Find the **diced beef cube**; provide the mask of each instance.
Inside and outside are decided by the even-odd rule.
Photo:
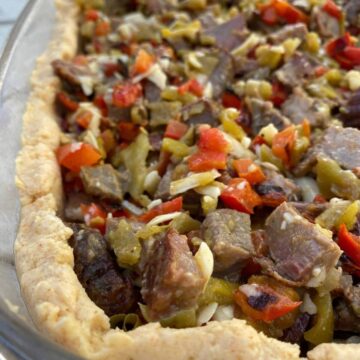
[[[326,130],[318,143],[311,147],[300,164],[299,164],[295,170],[296,175],[306,174],[316,163],[317,157],[321,155],[336,161],[340,166],[346,170],[351,170],[360,167],[360,130],[352,128],[344,128],[336,126],[332,126]]]
[[[320,127],[324,126],[329,119],[330,115],[326,115],[321,111],[319,111],[321,105],[318,100],[316,100],[307,95],[306,92],[299,87],[295,88],[293,93],[283,104],[281,109],[283,114],[289,118],[293,123],[297,124],[301,123],[304,119],[308,120],[312,126],[316,127]]]
[[[306,79],[314,75],[314,70],[318,65],[315,61],[308,56],[303,54],[295,53],[280,69],[275,72],[275,76],[277,80],[281,82],[281,83],[290,87],[295,87],[302,83],[306,81]]]
[[[342,114],[341,114],[344,125],[350,127],[359,128],[360,130],[360,91],[356,91],[350,98],[348,102],[344,108]]]
[[[232,83],[235,73],[234,62],[232,57],[227,53],[223,51],[220,51],[219,56],[219,61],[217,65],[209,77],[209,81],[212,86],[212,95],[215,99],[222,94],[225,90],[228,85]]]
[[[80,174],[80,176],[84,185],[85,191],[87,194],[117,201],[122,201],[123,195],[121,185],[121,177],[117,170],[115,170],[110,164],[101,165],[92,167],[82,167]]]
[[[204,278],[190,250],[187,237],[183,235],[179,235],[174,229],[169,229],[167,233],[155,241],[151,250],[147,257],[142,279],[142,286],[141,293],[145,303],[148,307],[150,316],[152,320],[158,320],[170,316],[180,310],[194,307],[203,289],[205,282]]]
[[[250,112],[252,117],[251,126],[253,134],[258,134],[261,129],[262,128],[272,123],[278,130],[281,130],[291,123],[289,119],[282,115],[280,111],[274,108],[273,103],[254,98],[246,98],[246,104]]]
[[[257,60],[244,57],[236,57],[235,59],[234,57],[234,62],[235,74],[240,77],[243,77],[250,78],[251,74],[255,74],[257,70],[261,68]]]
[[[150,102],[157,102],[161,100],[161,89],[157,87],[154,83],[150,81],[146,81],[144,87],[144,95],[146,100]]]
[[[174,102],[160,101],[158,102],[153,102],[147,105],[150,111],[150,126],[155,127],[165,125],[167,125],[170,120],[176,119],[179,115],[181,111],[182,106],[180,102]]]
[[[316,218],[322,213],[330,207],[330,204],[326,202],[327,203],[314,203],[299,202],[295,202],[290,204],[301,214],[301,216],[314,223]]]
[[[205,30],[213,29],[217,26],[218,26],[217,22],[211,10],[205,12],[198,17],[198,19],[201,23],[202,29]]]
[[[235,210],[227,209],[221,209],[210,213],[206,217],[201,227],[202,231],[202,239],[208,244],[214,255],[215,265],[215,271],[224,271],[236,264],[243,265],[251,256],[255,254],[255,249],[251,237],[251,231],[250,216]]]
[[[211,102],[204,100],[200,100],[196,102],[185,106],[182,110],[182,116],[184,121],[191,125],[207,124],[213,127],[218,125],[218,123],[215,106]]]
[[[340,288],[339,290],[341,294],[345,299],[347,303],[354,313],[355,314],[360,318],[360,286],[358,285],[354,286],[352,276],[350,275],[344,275],[341,277],[340,284]]]
[[[164,201],[168,200],[170,196],[170,185],[172,180],[173,168],[172,166],[168,166],[168,167],[165,174],[164,175],[161,179],[159,183],[155,193],[154,196],[155,199],[160,199]]]
[[[221,24],[207,30],[202,34],[207,38],[212,38],[216,41],[214,45],[226,51],[230,51],[239,46],[240,46],[246,36],[244,33],[245,27],[245,20],[242,14],[241,14]]]
[[[357,0],[348,0],[347,2],[346,0],[345,8],[346,18],[349,23],[350,24],[355,27],[359,27],[360,25],[360,2]]]
[[[69,91],[75,92],[81,89],[82,82],[86,79],[90,79],[90,83],[94,81],[94,77],[93,76],[87,67],[76,65],[70,62],[62,60],[56,60],[52,62],[52,66],[56,75],[64,82],[67,87]]]
[[[72,229],[74,230],[74,234],[70,242],[73,248],[75,265],[74,270],[88,295],[95,304],[104,310],[108,316],[121,313],[127,313],[133,309],[136,305],[137,299],[136,293],[130,280],[121,274],[103,236],[96,230],[78,225],[72,225]]]
[[[256,190],[260,195],[264,196],[270,193],[278,193],[279,195],[283,194],[285,201],[296,201],[300,199],[301,195],[301,190],[299,186],[295,182],[288,178],[287,178],[280,173],[274,170],[264,167],[262,167],[264,173],[266,177],[266,180],[256,186]]]
[[[265,229],[271,258],[274,262],[274,270],[283,278],[299,284],[305,285],[310,281],[320,277],[335,266],[341,254],[341,250],[333,240],[317,225],[313,224],[304,218],[296,211],[294,207],[287,203],[283,203],[270,215],[266,221]]]
[[[284,334],[281,340],[286,342],[295,343],[299,343],[303,338],[304,333],[307,329],[310,324],[311,317],[310,315],[306,313],[301,313],[303,314],[300,314],[291,327],[284,330]]]
[[[341,34],[341,29],[340,22],[336,17],[332,16],[322,9],[319,8],[314,10],[313,15],[314,22],[317,28],[319,35],[324,38],[336,38],[340,36]]]
[[[351,332],[355,333],[360,334],[360,321],[358,317],[354,313],[348,304],[343,300],[337,303],[334,309],[335,317],[335,330],[342,331]]]
[[[279,30],[269,36],[269,40],[274,44],[280,44],[286,40],[288,39],[297,38],[301,40],[302,41],[304,40],[308,32],[307,27],[305,24],[301,23],[296,23],[298,24],[293,24],[287,25],[283,27]]]

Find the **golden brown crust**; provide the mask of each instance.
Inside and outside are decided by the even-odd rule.
[[[299,347],[272,339],[256,331],[241,320],[235,320],[224,322],[212,322],[203,327],[179,330],[161,328],[159,324],[149,324],[129,333],[118,330],[110,330],[109,319],[88,297],[73,271],[73,253],[67,242],[72,233],[63,223],[57,215],[61,207],[62,199],[61,176],[54,152],[60,142],[61,133],[56,121],[56,115],[53,108],[54,97],[59,84],[51,69],[50,62],[57,58],[71,58],[76,53],[77,35],[77,9],[73,0],[57,0],[57,10],[56,40],[51,41],[48,49],[39,59],[32,77],[32,90],[25,115],[22,136],[23,148],[18,156],[16,183],[19,189],[22,206],[21,215],[21,223],[15,246],[16,264],[22,292],[33,320],[41,331],[72,351],[85,357],[98,360],[113,359],[165,359],[169,360],[212,359],[266,360],[277,359],[291,360],[299,359]],[[355,359],[360,352],[360,345],[337,345],[331,344],[320,346],[309,353],[309,360],[340,359],[341,354],[346,354],[347,359]]]

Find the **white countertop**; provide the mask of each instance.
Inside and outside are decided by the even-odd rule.
[[[0,0],[0,56],[2,51],[14,23],[27,2],[27,0]]]

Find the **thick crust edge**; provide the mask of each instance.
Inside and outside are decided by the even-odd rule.
[[[74,0],[57,0],[57,21],[54,31],[55,36],[45,53],[39,58],[31,79],[32,89],[23,119],[22,148],[16,160],[17,169],[16,184],[19,190],[20,200],[22,205],[20,226],[15,245],[15,254],[17,270],[22,293],[34,322],[41,331],[57,342],[83,357],[96,360],[123,359],[149,360],[232,359],[244,360],[299,359],[299,347],[269,338],[253,329],[240,319],[224,322],[212,322],[205,327],[179,330],[161,328],[159,324],[150,324],[128,333],[118,330],[110,330],[108,317],[88,297],[73,271],[73,253],[67,242],[73,232],[63,224],[57,215],[62,209],[62,193],[61,176],[54,152],[60,142],[61,133],[57,123],[53,105],[56,91],[59,85],[50,65],[51,61],[58,58],[67,59],[75,55],[77,44],[77,20],[78,12]],[[358,359],[360,355],[360,345],[346,345],[324,344],[308,353],[309,360],[335,360],[346,356],[347,360]]]

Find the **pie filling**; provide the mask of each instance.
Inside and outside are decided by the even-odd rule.
[[[338,1],[296,1],[128,0],[106,5],[99,1],[82,1],[78,55],[70,61],[56,60],[51,64],[62,85],[55,99],[63,134],[56,156],[61,167],[66,202],[63,220],[75,231],[70,241],[74,254],[76,274],[91,300],[109,316],[113,327],[129,330],[147,323],[159,321],[163,327],[183,328],[201,326],[211,321],[243,319],[259,331],[283,341],[300,344],[304,351],[324,342],[358,342],[360,338],[360,164],[360,4],[358,0]]]

